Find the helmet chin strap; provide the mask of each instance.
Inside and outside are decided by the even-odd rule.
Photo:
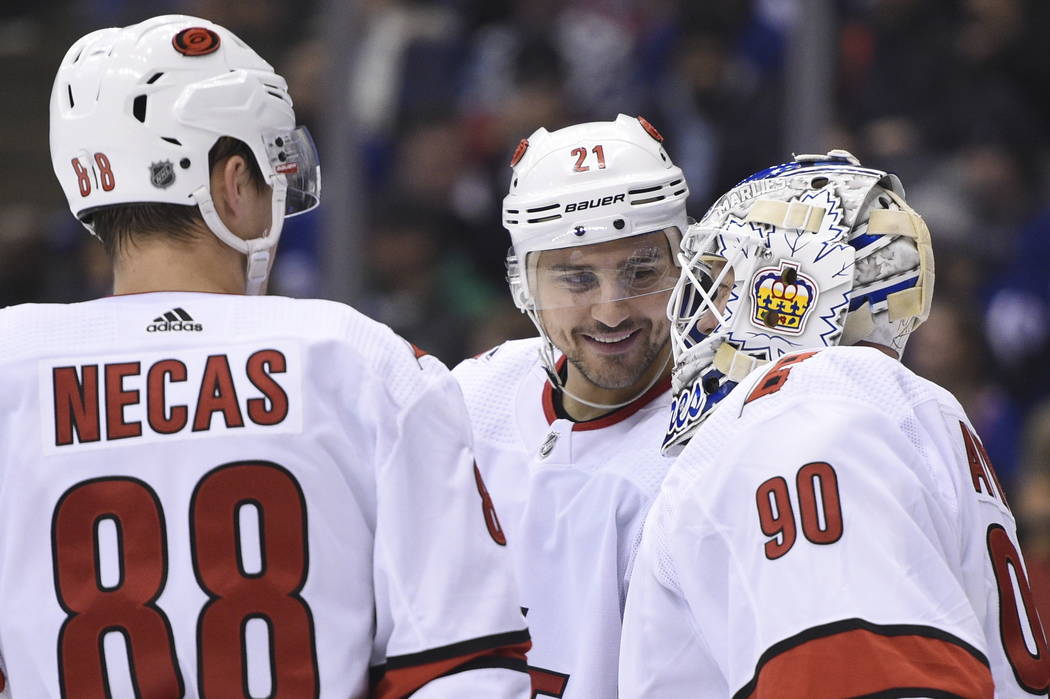
[[[271,226],[262,236],[247,240],[241,238],[229,230],[216,211],[209,188],[203,185],[193,192],[192,196],[199,208],[206,224],[216,237],[225,244],[246,256],[246,295],[260,295],[264,293],[274,257],[273,253],[282,232],[287,188],[287,184],[284,176],[274,176],[271,180],[272,195],[271,200]]]
[[[625,401],[619,403],[609,404],[593,402],[579,396],[568,389],[557,372],[554,354],[555,347],[545,331],[534,310],[530,308],[525,312],[537,328],[544,343],[540,350],[541,361],[548,378],[553,387],[579,402],[594,409],[613,410],[629,405],[646,393],[662,377],[671,357],[671,352],[668,353],[660,369],[644,387],[634,395]]]

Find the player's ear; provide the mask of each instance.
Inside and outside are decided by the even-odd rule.
[[[253,237],[259,232],[252,229],[256,227],[252,218],[255,214],[255,204],[260,194],[259,189],[253,179],[250,167],[243,156],[234,154],[215,164],[211,173],[211,182],[212,196],[217,212],[222,220],[231,231],[241,236]]]

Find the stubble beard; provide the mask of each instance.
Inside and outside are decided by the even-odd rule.
[[[654,334],[650,325],[648,331],[642,330],[647,333],[646,344],[640,357],[636,351],[617,356],[588,355],[581,347],[580,342],[574,343],[572,351],[565,353],[567,359],[582,375],[590,383],[604,390],[621,390],[629,388],[639,383],[657,360],[660,354],[670,341],[669,333]],[[662,337],[663,342],[656,341]]]

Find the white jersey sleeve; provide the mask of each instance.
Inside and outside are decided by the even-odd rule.
[[[619,693],[622,698],[684,696],[778,697],[921,696],[1010,697],[1046,693],[1046,642],[1031,604],[1011,515],[986,457],[956,401],[875,351],[836,347],[776,375],[777,366],[743,382],[696,435],[672,469],[648,520],[625,611]]]
[[[524,657],[530,641],[520,612],[506,602],[518,596],[511,576],[507,574],[511,562],[499,521],[471,453],[469,424],[459,388],[442,364],[430,356],[418,358],[428,381],[421,394],[396,416],[382,422],[378,450],[385,455],[377,474],[378,503],[374,569],[377,606],[377,651],[385,655],[375,696],[398,697],[409,695],[436,677],[434,689],[413,696],[527,696],[529,683]],[[519,671],[514,673],[492,673],[493,667]]]

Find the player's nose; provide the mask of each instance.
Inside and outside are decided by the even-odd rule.
[[[630,310],[625,300],[613,300],[594,304],[591,309],[592,318],[607,327],[614,328],[619,326],[630,317]]]

